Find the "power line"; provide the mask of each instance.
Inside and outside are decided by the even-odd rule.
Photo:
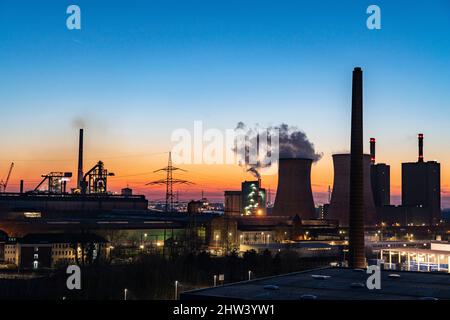
[[[187,180],[177,179],[173,178],[173,171],[177,171],[177,170],[186,172],[187,171],[173,166],[172,163],[171,152],[169,152],[169,156],[168,163],[167,167],[154,171],[155,173],[163,171],[166,172],[166,178],[153,181],[146,184],[147,185],[166,185],[165,210],[167,212],[171,212],[173,209],[174,200],[173,185],[176,184],[192,185],[193,183]]]

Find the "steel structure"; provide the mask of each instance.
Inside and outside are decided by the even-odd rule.
[[[48,174],[40,176],[44,179],[35,187],[34,192],[38,192],[40,187],[41,187],[47,180],[48,184],[47,192],[51,194],[57,194],[66,193],[66,182],[72,177],[72,173],[70,172],[51,172]]]
[[[177,170],[186,172],[186,170],[173,166],[172,163],[171,152],[169,152],[168,164],[166,167],[159,169],[153,172],[155,173],[163,171],[166,172],[166,178],[153,181],[146,184],[147,185],[166,185],[165,208],[165,212],[171,212],[173,209],[174,198],[173,187],[174,184],[181,184],[190,185],[195,184],[191,182],[186,180],[178,179],[173,178],[173,171],[177,171]]]
[[[81,191],[83,195],[87,193],[92,194],[106,194],[108,189],[107,188],[107,176],[114,176],[114,173],[109,172],[104,168],[104,164],[102,161],[98,161],[98,163],[83,176],[83,180],[81,182]]]

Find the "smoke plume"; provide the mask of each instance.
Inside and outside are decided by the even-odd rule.
[[[314,144],[310,142],[308,138],[305,133],[297,128],[292,126],[290,127],[286,124],[283,123],[279,126],[275,128],[279,130],[279,154],[280,158],[304,158],[313,160],[313,162],[317,162],[322,158],[323,154],[315,152]]]
[[[76,117],[72,119],[72,126],[75,128],[84,128],[86,127],[86,123],[85,119],[84,119],[81,117]]]
[[[277,163],[279,158],[305,158],[310,159],[317,163],[321,158],[323,153],[316,153],[314,146],[309,140],[304,132],[295,127],[283,123],[278,126],[271,126],[263,130],[257,125],[253,128],[249,128],[245,123],[239,122],[234,131],[244,133],[245,138],[241,139],[241,143],[237,143],[233,150],[239,158],[239,164],[244,167],[258,179],[260,178],[262,169],[273,168]],[[252,151],[258,155],[256,159],[251,160],[249,155],[252,154]],[[277,158],[271,157],[275,154],[279,154]],[[262,132],[266,135],[264,137],[260,136]],[[275,135],[278,143],[274,143]],[[278,147],[278,151],[273,149]]]

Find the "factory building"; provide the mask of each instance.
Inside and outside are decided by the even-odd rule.
[[[418,140],[419,154],[417,162],[402,163],[402,204],[399,206],[390,205],[389,197],[389,166],[384,164],[375,164],[375,139],[371,138],[371,181],[374,201],[377,209],[378,222],[383,222],[388,224],[413,225],[428,225],[437,223],[441,220],[440,193],[440,164],[435,161],[424,162],[423,147],[423,134],[418,134]]]
[[[240,216],[242,212],[242,192],[240,191],[225,191],[225,193],[224,212],[226,216]]]
[[[438,223],[441,217],[440,196],[440,164],[434,161],[427,161],[429,162],[415,163],[402,163],[402,205],[406,207],[412,207],[425,208],[422,211],[423,216],[414,217],[412,222],[418,224],[422,223],[431,224]]]
[[[11,264],[23,269],[31,269],[54,268],[60,265],[64,265],[77,263],[84,263],[89,264],[99,260],[107,258],[109,254],[109,249],[107,245],[107,241],[101,237],[93,234],[29,234],[21,238],[10,237],[4,244],[3,256],[0,256],[0,260],[7,264]]]
[[[227,217],[217,217],[208,221],[205,231],[205,236],[206,246],[207,250],[214,254],[219,255],[225,254],[238,248],[238,237],[237,220]]]
[[[370,170],[371,184],[374,202],[375,206],[378,207],[386,206],[390,205],[390,166],[386,164],[382,163],[376,163],[375,144],[375,138],[370,138],[370,148],[371,166]]]
[[[334,154],[333,157],[334,173],[333,190],[330,204],[328,210],[328,214],[327,218],[338,220],[341,226],[349,226],[350,196],[350,154]],[[370,225],[376,223],[376,210],[373,197],[370,175],[370,156],[365,153],[363,160],[363,169],[364,181],[363,185],[364,201],[364,220],[366,225]]]
[[[380,249],[379,254],[380,260],[384,265],[386,269],[416,271],[422,271],[431,272],[433,271],[450,273],[450,243],[442,242],[432,242],[430,248],[421,248],[405,247]]]
[[[379,164],[375,164],[371,166],[371,181],[373,197],[375,206],[378,207],[386,206],[390,205],[390,166],[386,164],[381,163]]]
[[[241,191],[225,191],[225,208],[224,208],[226,216],[262,216],[266,215],[267,208],[266,197],[266,190],[261,187],[261,180],[256,180],[254,181],[244,181],[241,185]]]
[[[260,180],[255,181],[246,181],[242,182],[242,186],[241,190],[242,199],[243,215],[257,215],[261,216],[266,214],[266,193],[265,189],[261,188]]]
[[[423,134],[418,134],[419,150],[419,156],[417,162],[402,163],[402,206],[409,208],[419,208],[419,214],[408,219],[411,223],[418,224],[434,224],[440,221],[441,217],[441,209],[440,164],[435,161],[424,162],[423,151]]]
[[[340,257],[342,248],[339,246],[330,244],[325,242],[315,241],[303,241],[299,242],[294,242],[282,243],[278,242],[274,243],[273,242],[246,244],[240,244],[240,251],[243,252],[253,250],[261,254],[267,250],[274,255],[282,251],[288,251],[295,252],[302,258],[323,258],[332,257],[337,259]]]
[[[32,190],[24,191],[24,181],[20,180],[20,193],[6,192],[0,192],[0,216],[11,218],[24,218],[23,211],[30,213],[35,217],[49,218],[70,216],[71,217],[85,217],[120,210],[139,211],[148,209],[148,202],[144,195],[133,195],[132,190],[128,188],[122,189],[122,194],[113,194],[108,188],[108,178],[115,174],[108,171],[102,161],[98,161],[91,169],[84,173],[83,164],[83,147],[84,131],[80,128],[79,137],[78,164],[77,187],[68,192],[67,183],[72,176],[72,172],[64,172],[54,171],[41,176],[42,180]]]
[[[302,219],[312,219],[316,217],[313,196],[311,186],[311,173],[312,159],[293,158],[282,158],[279,160],[278,177],[278,186],[273,211],[273,216],[284,216],[289,217],[298,216]]]

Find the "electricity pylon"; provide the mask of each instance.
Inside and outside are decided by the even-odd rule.
[[[173,211],[174,196],[173,189],[173,184],[178,184],[191,185],[195,183],[185,180],[177,179],[173,178],[173,171],[177,170],[186,172],[186,170],[176,167],[172,166],[171,152],[169,152],[168,166],[154,171],[154,173],[164,171],[166,172],[166,178],[150,182],[145,185],[165,185],[166,187],[165,208],[165,212],[169,212]]]

